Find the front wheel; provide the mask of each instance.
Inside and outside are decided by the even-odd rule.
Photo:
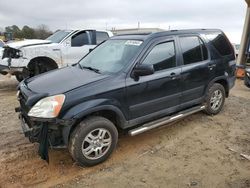
[[[225,91],[224,87],[220,84],[218,83],[214,83],[209,89],[206,98],[205,103],[206,109],[205,107],[205,112],[210,115],[215,115],[219,113],[222,109],[225,101]]]
[[[79,165],[84,166],[93,166],[102,162],[106,160],[111,154],[115,148],[117,144],[118,137],[118,133],[116,128],[112,122],[105,118],[96,116],[92,116],[82,121],[73,131],[70,136],[69,146],[69,150],[73,158]]]

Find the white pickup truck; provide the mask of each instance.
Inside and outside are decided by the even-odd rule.
[[[0,51],[0,74],[8,74],[15,75],[18,81],[20,81],[25,78],[34,76],[51,70],[72,64],[76,63],[89,52],[89,50],[93,48],[105,40],[114,35],[108,31],[84,30],[59,30],[45,40],[39,40],[33,39],[10,43],[4,46]]]

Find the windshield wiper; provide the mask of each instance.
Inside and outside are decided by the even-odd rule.
[[[81,66],[81,65],[79,66],[83,69],[87,69],[95,72],[100,74],[100,70],[92,67],[86,66]]]

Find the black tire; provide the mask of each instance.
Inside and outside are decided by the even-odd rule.
[[[222,109],[225,101],[226,96],[225,93],[225,89],[221,84],[217,83],[215,83],[209,88],[205,101],[205,105],[206,107],[204,111],[208,114],[211,115],[215,115],[219,113]],[[220,96],[221,96],[221,98],[217,97],[214,96],[216,96],[216,92],[220,93],[217,95]],[[216,97],[216,100],[212,100],[215,99]],[[214,101],[216,102],[213,102]]]
[[[97,116],[91,116],[82,121],[73,131],[70,136],[69,145],[69,150],[74,160],[81,166],[93,166],[105,161],[111,155],[117,144],[118,138],[118,132],[115,126],[112,122],[105,118]],[[104,135],[111,138],[110,145],[108,146],[104,146],[100,149],[101,146],[99,144],[99,151],[103,152],[103,155],[98,158],[94,159],[91,159],[92,155],[96,156],[96,151],[92,151],[88,156],[86,156],[87,151],[84,155],[84,152],[82,148],[84,148],[86,143],[87,143],[87,148],[91,147],[89,148],[96,149],[93,147],[98,147],[93,144],[93,143],[88,145],[87,137],[90,138],[89,135],[92,135],[98,132],[98,134],[102,131],[104,130],[108,132]],[[105,151],[105,147],[107,147],[106,149]],[[108,138],[105,139],[108,140]]]

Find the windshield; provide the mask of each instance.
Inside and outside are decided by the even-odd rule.
[[[49,40],[54,43],[60,43],[68,34],[72,32],[73,31],[69,31],[61,30],[56,32],[46,39],[47,40]]]
[[[136,40],[108,40],[99,46],[93,51],[80,61],[79,63],[82,68],[91,68],[101,73],[116,73],[123,69],[134,56],[138,51],[140,46],[142,43],[142,41]]]

